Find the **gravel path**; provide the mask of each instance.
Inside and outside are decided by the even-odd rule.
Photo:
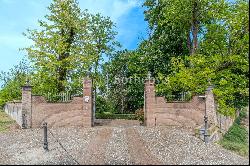
[[[167,165],[180,165],[184,164],[193,165],[221,165],[219,164],[228,165],[245,165],[249,164],[248,159],[242,157],[222,148],[218,145],[214,144],[209,144],[207,145],[202,141],[184,130],[177,128],[160,127],[156,128],[148,128],[138,127],[137,130],[141,137],[147,142],[147,146],[154,155],[162,162]]]
[[[130,128],[126,130],[126,134],[128,142],[129,142],[128,147],[129,145],[129,152],[131,156],[131,160],[133,161],[133,164],[140,165],[162,165],[163,163],[159,161],[156,157],[151,154],[151,153],[147,148],[146,144],[139,135],[135,128]]]
[[[88,146],[93,142],[91,142],[93,137],[94,138],[99,135],[99,130],[97,130],[93,128],[87,128],[83,130],[82,128],[60,128],[56,129],[51,129],[50,131],[55,134],[53,134],[56,139],[60,142],[63,147],[59,146],[65,151],[66,149],[68,156],[66,157],[72,160],[71,164],[80,164],[82,161],[82,156],[88,154]],[[49,143],[49,147],[50,149],[50,145]]]
[[[105,150],[105,145],[110,138],[111,133],[111,129],[107,128],[101,128],[98,132],[96,136],[91,139],[91,141],[88,146],[85,154],[81,156],[81,160],[80,158],[79,161],[81,164],[86,164],[90,165],[94,164],[99,165],[103,164],[105,162],[104,158]]]
[[[48,138],[49,144],[49,152],[45,152],[42,147],[43,143],[43,134],[41,129],[31,129],[15,131],[0,134],[0,165],[5,164],[68,164],[72,165],[85,164],[104,164],[108,165],[121,164],[138,164],[142,165],[151,164],[225,164],[229,165],[238,164],[249,164],[248,158],[244,158],[222,148],[218,145],[214,144],[210,144],[206,145],[200,140],[184,130],[177,128],[164,127],[148,128],[142,126],[126,127],[103,127],[85,128],[53,128],[49,130]]]
[[[108,165],[124,165],[133,164],[131,161],[131,157],[130,157],[127,143],[126,136],[124,130],[126,129],[122,128],[118,128],[117,127],[113,128],[112,136],[108,142],[105,154],[105,164]]]
[[[0,137],[0,150],[1,154],[0,155],[0,164],[11,164],[15,165],[20,164],[20,165],[29,164],[33,165],[34,164],[70,164],[74,163],[61,148],[51,136],[50,134],[49,136],[50,148],[50,152],[48,153],[43,150],[42,145],[42,134],[41,130],[37,129],[33,130],[27,130],[11,133],[1,134]]]

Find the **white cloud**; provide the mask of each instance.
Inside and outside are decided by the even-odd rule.
[[[113,18],[115,22],[116,21],[117,21],[118,18],[124,15],[129,12],[132,8],[136,7],[140,6],[139,5],[138,1],[134,0],[134,1],[129,0],[127,1],[114,1],[113,6],[113,12],[111,14],[111,18]]]
[[[142,5],[142,1],[140,0],[85,0],[83,1],[79,1],[82,9],[87,9],[92,13],[100,13],[111,18],[112,21],[117,22],[120,17],[127,14],[130,10],[136,7],[138,7]]]
[[[88,9],[90,13],[100,13],[105,16],[109,16],[114,23],[115,23],[117,27],[116,29],[118,33],[118,40],[120,41],[124,48],[126,48],[131,47],[134,43],[134,41],[142,34],[138,34],[141,30],[141,25],[137,25],[133,23],[132,23],[128,20],[133,20],[136,18],[128,18],[131,11],[135,8],[142,7],[143,1],[144,0],[79,0],[79,3],[82,10],[84,9]]]

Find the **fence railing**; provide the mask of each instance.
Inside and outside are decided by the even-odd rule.
[[[167,95],[164,97],[168,100],[166,101],[188,101],[192,99],[192,94],[189,92],[180,92],[182,93],[178,93],[174,95]]]
[[[71,94],[71,92],[67,92],[53,93],[50,92],[44,95],[48,103],[49,102],[70,102],[73,98],[74,95]]]

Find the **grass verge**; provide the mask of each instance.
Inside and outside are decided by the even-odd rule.
[[[241,123],[244,118],[246,118],[246,114],[243,110],[237,118],[236,118],[234,123],[230,128],[227,133],[223,136],[222,140],[219,141],[219,144],[226,149],[233,151],[240,155],[245,157],[248,156],[249,152],[249,149],[248,134],[247,130]]]
[[[5,132],[9,130],[11,125],[16,122],[10,118],[3,110],[0,110],[0,133]]]

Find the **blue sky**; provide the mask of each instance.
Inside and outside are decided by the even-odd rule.
[[[26,53],[23,51],[19,51],[19,48],[23,48],[28,46],[33,43],[21,34],[25,32],[27,28],[32,29],[38,28],[37,20],[40,19],[44,20],[44,15],[48,14],[47,5],[48,7],[53,0],[0,0],[0,71],[7,71],[16,64],[23,58],[24,58]],[[81,9],[88,9],[92,13],[100,13],[105,16],[109,16],[114,23],[116,23],[116,31],[118,32],[117,39],[123,46],[123,48],[130,49],[135,49],[141,38],[146,38],[147,24],[144,20],[142,4],[144,0],[78,0]]]

